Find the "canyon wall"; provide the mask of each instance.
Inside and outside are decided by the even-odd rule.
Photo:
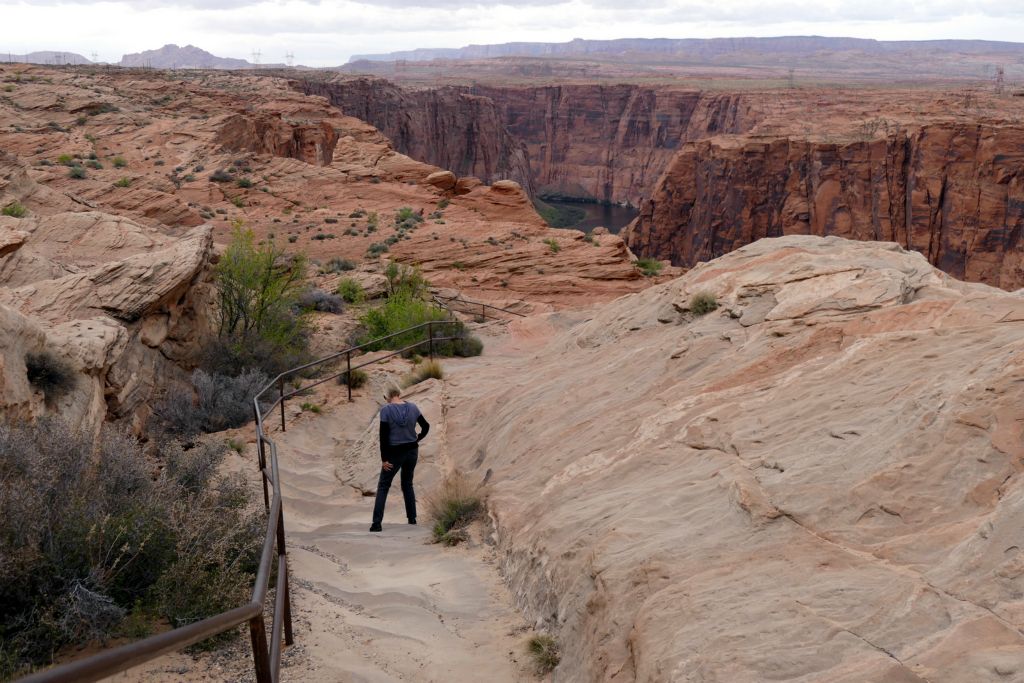
[[[624,237],[637,254],[669,259],[676,265],[691,266],[717,257],[760,238],[794,234],[835,235],[852,239],[893,241],[924,254],[930,263],[959,278],[1010,288],[1024,287],[1021,235],[1024,220],[1024,126],[951,122],[893,130],[883,138],[838,144],[781,138],[724,137],[688,143],[670,164]]]
[[[531,177],[525,146],[507,132],[498,110],[490,99],[468,93],[463,89],[451,87],[425,90],[407,90],[381,79],[361,78],[326,82],[308,80],[294,81],[292,85],[306,93],[325,97],[345,114],[371,123],[391,140],[396,150],[411,157],[452,171],[461,176],[476,176],[488,184],[503,179],[515,180],[532,193]]]
[[[534,187],[540,193],[639,205],[685,141],[717,134],[746,132],[758,116],[744,96],[724,93],[706,94],[696,90],[674,90],[624,85],[573,85],[512,88],[476,86],[471,91],[494,100],[511,135],[526,144]]]

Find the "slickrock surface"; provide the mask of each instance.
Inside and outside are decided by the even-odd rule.
[[[521,608],[557,633],[564,656],[554,680],[888,682],[1024,681],[1024,557],[1021,405],[1024,400],[1024,298],[982,285],[960,283],[930,266],[922,255],[888,244],[811,236],[758,241],[669,282],[579,314],[559,313],[513,322],[511,336],[451,376],[446,438],[457,446],[455,464],[492,485],[490,504],[507,575]],[[701,318],[688,311],[692,295],[700,291],[713,293],[721,307]]]

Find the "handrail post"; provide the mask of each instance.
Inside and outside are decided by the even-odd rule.
[[[428,346],[428,354],[430,359],[433,360],[434,353],[433,338],[433,333],[432,328],[433,322],[428,320],[428,333],[429,337]]]
[[[285,636],[285,641],[287,645],[293,644],[294,640],[292,630],[292,624],[290,606],[290,593],[286,547],[285,534],[283,515],[283,504],[279,508],[279,513],[277,534],[278,536],[277,541],[278,555],[285,558],[283,565],[285,574],[284,585],[283,606],[282,604]]]
[[[257,683],[272,683],[271,671],[264,619],[262,613],[249,621],[256,678]]]
[[[282,432],[286,431],[285,412],[284,382],[283,377],[279,381],[279,396],[280,402],[281,424]],[[275,487],[277,484],[275,481]]]
[[[351,351],[346,353],[346,362],[347,366],[346,377],[346,382],[348,390],[348,401],[351,402],[353,401],[352,394],[352,385],[353,381],[351,371]]]

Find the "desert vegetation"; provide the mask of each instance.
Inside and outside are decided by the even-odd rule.
[[[251,587],[259,552],[262,521],[251,509],[248,487],[238,479],[216,473],[225,448],[206,443],[187,450],[175,442],[164,442],[155,458],[147,458],[136,439],[111,427],[104,429],[98,441],[52,417],[29,424],[0,424],[0,556],[0,679],[7,679],[50,663],[65,646],[103,643],[114,637],[142,637],[161,625],[182,626],[243,603]]]
[[[662,262],[652,258],[639,258],[636,262],[637,268],[647,277],[652,277],[658,275],[661,271],[663,267]]]
[[[714,295],[709,292],[698,292],[692,296],[689,302],[689,310],[694,314],[698,316],[702,316],[714,311],[718,308],[718,302]]]
[[[560,663],[560,656],[557,641],[551,636],[547,634],[538,634],[531,637],[527,643],[527,651],[533,663],[537,674],[542,675],[550,673]]]
[[[456,472],[446,477],[437,489],[425,499],[427,517],[432,523],[432,537],[435,542],[447,545],[455,545],[466,540],[465,527],[477,517],[483,509],[483,493],[480,487],[472,483],[463,475]]]

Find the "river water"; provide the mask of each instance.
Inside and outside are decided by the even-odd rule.
[[[596,227],[605,227],[612,233],[618,233],[636,217],[639,212],[634,208],[610,204],[575,202],[569,202],[545,199],[545,203],[560,208],[580,209],[586,212],[586,217],[577,223],[568,227],[586,232]]]

